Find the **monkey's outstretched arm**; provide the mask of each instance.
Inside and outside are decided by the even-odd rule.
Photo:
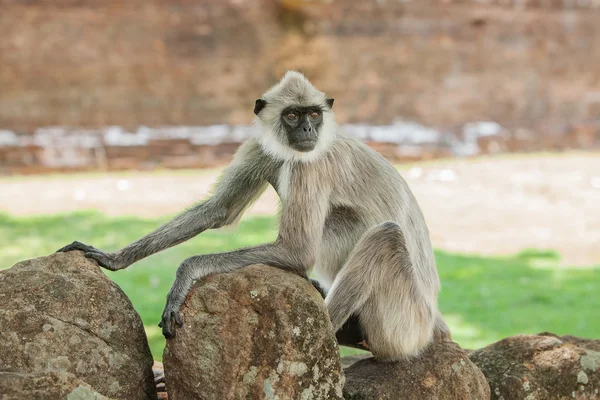
[[[273,162],[259,153],[258,145],[253,142],[246,142],[240,149],[231,165],[225,170],[220,180],[216,186],[214,194],[206,200],[187,210],[149,234],[116,252],[108,253],[77,241],[58,250],[60,252],[76,250],[81,250],[85,252],[86,257],[96,260],[101,266],[111,270],[123,269],[136,262],[153,254],[186,241],[208,229],[217,228],[231,223],[237,219],[251,203],[263,193],[267,186],[267,175],[276,167]]]
[[[165,337],[170,338],[175,336],[173,322],[181,326],[181,321],[179,310],[192,286],[194,281],[211,274],[232,271],[253,264],[265,264],[294,272],[307,278],[307,272],[315,263],[323,232],[323,228],[328,206],[328,192],[324,190],[319,192],[309,193],[304,193],[291,199],[284,200],[284,206],[281,219],[279,236],[275,242],[225,253],[200,255],[186,259],[178,269],[175,281],[167,297],[167,301],[160,324]]]

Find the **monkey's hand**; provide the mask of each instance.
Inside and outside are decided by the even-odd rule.
[[[208,256],[197,256],[185,260],[179,267],[177,271],[175,280],[167,295],[166,305],[162,314],[161,321],[158,326],[162,328],[163,336],[167,339],[176,337],[174,323],[180,328],[184,327],[180,312],[180,309],[192,287],[195,280],[199,279],[207,274],[206,268],[203,272],[198,267],[202,265],[207,266],[203,260]]]
[[[179,309],[180,305],[176,305],[168,301],[162,315],[161,322],[157,325],[162,328],[163,335],[166,339],[170,339],[176,337],[175,331],[173,326],[173,322],[175,322],[179,328],[183,327],[183,323],[181,317]]]
[[[118,270],[123,268],[116,253],[107,253],[88,245],[82,243],[75,240],[74,242],[56,251],[57,252],[65,252],[78,250],[84,252],[85,257],[95,260],[98,264],[100,266],[109,270],[114,271]]]
[[[177,278],[167,296],[167,302],[164,310],[162,314],[161,321],[158,325],[162,330],[163,335],[166,339],[170,339],[176,336],[173,324],[174,321],[180,329],[183,325],[180,312],[180,308],[183,303],[189,289],[184,289]]]

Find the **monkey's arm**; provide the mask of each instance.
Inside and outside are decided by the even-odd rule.
[[[206,200],[185,211],[154,231],[116,252],[108,253],[79,242],[74,242],[58,250],[60,252],[76,250],[83,250],[86,257],[96,260],[101,266],[111,270],[123,269],[144,258],[163,250],[181,243],[209,229],[222,227],[233,222],[243,213],[245,209],[263,193],[267,186],[267,179],[268,175],[274,167],[273,162],[263,155],[255,142],[250,141],[243,144],[230,165],[224,172],[215,188],[214,194]]]
[[[211,274],[232,271],[253,264],[265,264],[291,271],[307,278],[308,271],[315,263],[323,232],[323,228],[328,208],[328,194],[327,190],[323,190],[298,196],[291,199],[284,200],[284,207],[280,223],[280,234],[275,242],[225,253],[199,255],[186,259],[178,268],[175,281],[167,297],[167,301],[160,324],[165,337],[170,338],[175,336],[173,322],[181,326],[181,322],[179,310],[192,286],[194,281]]]

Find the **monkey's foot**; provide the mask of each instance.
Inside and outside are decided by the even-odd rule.
[[[183,324],[179,310],[179,307],[173,307],[168,304],[163,312],[161,322],[157,325],[162,328],[163,336],[167,339],[173,338],[176,336],[175,329],[172,323],[175,323],[179,328],[183,327]]]

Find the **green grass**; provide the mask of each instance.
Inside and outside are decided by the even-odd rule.
[[[435,251],[443,288],[439,299],[440,307],[452,330],[454,340],[465,348],[478,348],[507,336],[522,333],[548,332],[598,338],[600,334],[599,306],[600,302],[600,266],[593,268],[580,268],[562,265],[557,255],[551,251],[528,250],[510,257],[486,257]],[[164,341],[157,326],[164,302],[179,263],[191,255],[228,250],[269,241],[275,238],[277,224],[275,218],[253,218],[243,220],[238,230],[227,229],[206,232],[183,244],[145,259],[125,270],[107,274],[127,293],[143,320],[154,357],[161,360]],[[108,251],[116,250],[149,232],[168,219],[147,219],[123,217],[113,218],[94,212],[28,217],[14,217],[0,213],[0,269],[9,267],[21,260],[47,255],[73,240],[78,240]],[[344,355],[356,352],[350,349],[343,349]]]

